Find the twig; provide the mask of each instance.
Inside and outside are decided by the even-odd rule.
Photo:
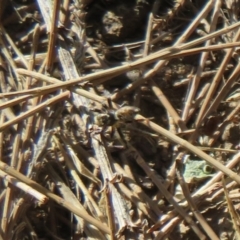
[[[212,187],[217,181],[221,181],[220,180],[223,175],[223,173],[221,172],[219,172],[215,175],[214,175],[212,179],[207,182],[204,186],[199,189],[194,193],[190,196],[195,199],[194,200],[196,203],[196,198],[199,196],[203,195],[204,193],[208,191],[209,188],[212,189]],[[167,217],[161,219],[154,225],[149,229],[149,231],[153,231],[161,226],[163,223],[176,216],[176,212],[172,211],[169,213],[168,213]],[[239,161],[240,157],[240,153],[239,153],[235,155],[235,157],[225,166],[229,168],[233,168]],[[186,206],[187,202],[188,201],[186,201],[181,204],[185,206]],[[219,190],[222,191],[222,190],[223,189]],[[180,217],[177,218],[180,219]]]
[[[52,67],[52,65],[54,61],[54,55],[56,36],[57,28],[58,18],[59,10],[58,12],[60,1],[58,0],[54,0],[53,5],[53,13],[51,19],[51,26],[49,34],[49,41],[47,55],[46,60],[47,58],[46,67],[46,71],[48,71],[49,72]]]
[[[237,239],[240,239],[240,229],[239,225],[240,217],[236,210],[235,210],[232,202],[228,195],[228,192],[226,188],[226,184],[224,178],[222,178],[223,187],[225,196],[229,211],[233,224],[233,226],[235,230],[235,235]]]
[[[5,102],[0,104],[0,110],[4,109],[5,108],[11,107],[27,100],[35,96],[33,95],[26,95],[24,96],[10,100],[6,101]]]
[[[75,85],[80,83],[84,83],[88,81],[91,82],[97,81],[100,77],[105,81],[113,77],[121,74],[125,72],[141,66],[149,64],[159,59],[166,59],[178,57],[185,55],[193,54],[204,51],[209,51],[216,50],[224,48],[232,48],[240,45],[239,41],[235,43],[230,43],[219,45],[213,45],[209,47],[204,47],[193,49],[187,50],[183,50],[193,45],[200,44],[204,39],[200,39],[196,42],[194,41],[189,44],[184,44],[177,47],[171,47],[150,55],[144,58],[128,64],[121,66],[94,73],[65,82],[61,82],[57,79],[52,77],[48,77],[42,74],[34,72],[19,68],[20,69],[16,69],[17,73],[44,81],[52,83],[57,83],[52,85],[45,87],[35,89],[27,90],[20,91],[15,93],[2,94],[0,95],[5,97],[12,95],[20,94],[39,93],[42,91],[47,91],[51,92],[56,90],[60,88],[67,88]],[[134,82],[134,88],[140,86],[139,81]],[[208,36],[215,37],[216,32]],[[183,53],[180,52],[183,51]],[[175,53],[178,52],[178,54]]]
[[[214,78],[212,82],[209,90],[205,99],[204,100],[203,105],[202,105],[196,121],[195,124],[197,128],[204,120],[203,116],[204,116],[207,109],[208,107],[209,109],[209,102],[214,93],[214,92],[217,87],[219,83],[225,68],[229,61],[232,56],[234,49],[232,48],[233,49],[228,49],[224,58],[223,61],[222,61],[217,73]],[[233,42],[235,42],[239,41],[240,37],[240,30],[238,30],[233,40]]]
[[[157,204],[149,197],[144,192],[141,188],[142,187],[138,186],[130,170],[126,170],[130,168],[129,167],[127,163],[128,160],[127,159],[125,155],[126,154],[121,154],[121,158],[124,164],[124,168],[125,172],[117,163],[114,163],[114,166],[119,173],[123,174],[126,178],[125,180],[134,193],[135,194],[148,206],[159,216],[161,215],[161,211],[159,209]]]
[[[7,62],[8,62],[12,69],[15,76],[18,78],[18,75],[15,70],[16,70],[17,66],[16,65],[12,59],[11,54],[10,54],[8,49],[4,43],[2,34],[0,34],[0,42],[1,52],[4,56]],[[20,81],[17,87],[16,83],[15,83],[11,77],[9,83],[11,85],[13,89],[18,90],[16,89],[21,90],[22,87]]]
[[[187,101],[186,101],[182,116],[183,121],[186,121],[187,118],[192,104],[192,101],[196,92],[198,88],[199,83],[205,64],[207,58],[209,54],[209,52],[203,52],[201,56],[200,63],[198,67],[196,75],[194,77],[192,82],[191,83],[191,88],[189,92]],[[215,31],[218,18],[219,18],[219,12],[221,5],[221,1],[219,0],[217,0],[215,5],[212,19],[209,32],[211,33]],[[208,40],[205,44],[206,47],[210,46],[211,42],[211,40]]]
[[[110,165],[109,156],[100,135],[98,134],[94,134],[93,132],[92,139],[92,143],[95,155],[99,163],[102,175],[104,179],[104,181],[113,181],[116,176],[113,173]],[[112,199],[115,213],[117,213],[116,218],[118,219],[119,229],[118,231],[121,232],[128,226],[133,226],[133,225],[126,207],[126,203],[118,192],[114,185],[110,184],[109,185],[109,189],[112,195]]]
[[[65,134],[61,134],[60,137],[65,146],[65,152],[64,149],[60,144],[56,137],[54,135],[54,139],[57,144],[62,152],[66,157],[66,151],[72,160],[71,164],[67,164],[69,168],[71,165],[71,169],[76,169],[78,172],[80,174],[92,181],[99,186],[101,186],[101,181],[92,174],[92,172],[87,169],[82,162],[75,153],[73,148],[71,147],[70,142],[64,135]],[[74,166],[76,167],[73,167]]]
[[[130,147],[130,153],[132,153],[134,154],[134,158],[135,160],[138,164],[146,173],[152,180],[158,188],[159,190],[167,200],[170,204],[171,203],[176,210],[185,220],[200,239],[206,239],[206,237],[204,235],[197,226],[195,222],[192,219],[185,211],[184,209],[180,207],[173,197],[168,191],[165,187],[164,185],[159,179],[155,171],[154,170],[149,168],[148,166],[137,151],[137,150],[132,147]]]
[[[163,67],[166,62],[167,61],[159,61],[154,67],[154,68],[150,70],[146,73],[144,75],[142,78],[132,84],[131,84],[125,89],[120,91],[112,97],[112,100],[116,100],[120,97],[126,94],[127,94],[134,89],[139,86],[143,83],[149,78],[151,77],[158,71]],[[194,30],[196,27],[200,22],[208,13],[212,8],[214,4],[215,1],[212,0],[207,3],[205,7],[198,15],[192,23],[175,43],[173,47],[178,46],[184,42],[187,38]]]
[[[116,239],[115,234],[115,229],[114,216],[114,212],[113,214],[114,209],[112,199],[110,193],[109,185],[107,184],[109,184],[107,181],[105,189],[103,191],[104,196],[105,194],[106,204],[106,209],[108,220],[108,225],[110,229],[111,233],[110,234],[110,240],[114,240]]]
[[[164,239],[164,235],[165,236],[172,231],[175,226],[180,223],[181,219],[182,218],[176,217],[175,217],[171,219],[170,220],[165,226],[163,226],[161,230],[154,239],[155,240],[160,240]]]
[[[240,110],[240,103],[237,104],[237,105],[226,117],[218,127],[216,131],[213,134],[210,140],[209,141],[209,146],[212,146],[224,129],[225,124],[231,121],[234,117],[234,116],[238,114]]]
[[[53,23],[51,23],[53,22],[51,21],[56,19],[52,19],[52,15],[51,12],[52,8],[51,4],[52,2],[48,0],[38,0],[37,2],[39,6],[41,12],[45,23],[46,24],[47,32],[50,32],[51,30],[51,24],[56,24],[54,20]]]
[[[93,214],[95,216],[99,218],[100,218],[103,222],[104,218],[96,203],[92,197],[89,193],[86,187],[81,179],[77,173],[76,169],[78,169],[78,172],[81,174],[86,176],[94,182],[99,184],[99,180],[90,175],[92,174],[90,172],[90,174],[86,172],[86,170],[81,170],[82,167],[79,168],[76,163],[77,159],[73,159],[73,151],[69,152],[69,151],[67,152],[71,154],[72,162],[66,154],[64,150],[55,136],[54,135],[54,140],[57,144],[60,149],[60,150],[64,157],[66,163],[69,169],[72,176],[83,193],[84,193],[85,199],[89,208]],[[62,135],[61,139],[64,139]]]
[[[11,38],[5,30],[3,26],[0,23],[0,30],[4,36],[7,40],[9,44],[13,49],[17,55],[21,60],[23,65],[27,68],[28,66],[28,64],[25,58],[21,52],[19,50],[15,44],[12,40]]]
[[[200,157],[200,158],[205,160],[211,165],[217,169],[221,171],[239,184],[240,184],[240,177],[235,173],[223,165],[219,162],[188,142],[185,140],[175,135],[156,124],[147,119],[140,115],[135,115],[135,119],[144,125],[150,128],[156,132],[164,136],[168,139],[178,144],[192,152]]]
[[[69,8],[70,0],[64,0],[61,6],[61,8],[59,20],[64,27],[66,24],[67,18],[69,14]]]
[[[181,165],[182,165],[178,160],[177,163],[178,167],[177,174],[178,180],[181,187],[186,200],[187,200],[189,206],[193,213],[193,214],[198,221],[202,228],[208,236],[211,239],[215,240],[219,240],[219,239],[207,222],[202,215],[198,209],[191,196],[190,193],[189,189],[184,179],[181,168],[182,168]]]
[[[62,179],[61,179],[50,164],[47,167],[51,174],[51,176],[59,190],[64,199],[74,206],[74,207],[80,211],[82,211],[83,214],[88,215],[87,211],[86,211],[82,205],[78,200],[74,194],[72,192],[68,186],[66,186]],[[101,239],[103,239],[102,233],[98,231],[94,230],[94,228],[90,226],[84,226],[84,224],[82,221],[82,220],[86,220],[85,218],[81,219],[80,219],[78,214],[76,214],[75,217],[77,221],[81,224],[81,228],[85,230],[87,233],[88,234],[91,232],[95,232],[96,236],[97,234],[96,238]]]
[[[221,101],[225,98],[227,94],[238,77],[239,77],[240,73],[240,64],[238,64],[235,68],[232,74],[231,75],[222,87],[218,94],[214,99],[212,103],[208,109],[206,111],[202,119],[206,119],[207,116],[209,116],[209,114],[217,108]]]
[[[12,177],[0,170],[0,177],[7,180],[10,183],[16,187],[20,189],[26,193],[29,194],[35,198],[42,204],[46,204],[46,203],[48,200],[48,198],[41,193],[30,187],[26,184],[21,182],[13,177]]]
[[[166,110],[167,112],[168,110],[169,114],[173,119],[175,124],[178,125],[182,132],[183,131],[187,130],[187,129],[184,123],[181,119],[178,114],[169,101],[161,90],[153,80],[149,80],[150,88],[151,86],[152,90],[155,94]]]
[[[219,172],[213,176],[204,186],[196,191],[193,196],[195,196],[199,195],[203,192],[208,188],[212,186],[215,183],[221,180],[222,176],[223,176],[223,172]],[[231,161],[230,161],[226,164],[226,168],[232,169],[230,168],[232,168],[239,162],[240,158],[240,153],[236,153],[238,154],[235,154]],[[239,184],[235,179],[234,180]]]
[[[110,232],[109,228],[104,225],[100,222],[91,216],[81,210],[80,210],[74,206],[68,201],[54,194],[34,181],[28,178],[22,174],[12,168],[6,164],[2,162],[0,162],[0,169],[5,172],[14,177],[25,183],[56,202],[63,207],[67,209],[85,220],[98,228],[102,231],[109,234]]]
[[[2,125],[0,127],[0,131],[2,131],[8,128],[22,120],[23,120],[28,117],[31,116],[36,113],[42,110],[48,106],[55,103],[59,101],[61,101],[66,98],[69,97],[69,93],[67,92],[65,92],[52,98],[40,104],[34,108],[29,110],[26,112],[14,118],[13,119],[6,122]]]

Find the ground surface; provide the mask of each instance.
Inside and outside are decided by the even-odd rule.
[[[229,169],[239,174],[240,124],[239,118],[240,100],[239,30],[240,5],[239,1],[207,1],[121,0],[49,1],[2,0],[0,11],[0,109],[0,189],[1,239],[75,239],[239,239],[239,177],[232,174]]]

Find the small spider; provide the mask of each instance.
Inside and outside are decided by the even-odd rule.
[[[125,123],[132,122],[134,119],[135,115],[139,113],[140,111],[140,109],[135,107],[129,106],[125,106],[118,109],[119,110],[112,111],[112,110],[107,113],[102,113],[95,116],[94,119],[95,124],[102,127],[103,126],[110,126],[114,125],[118,123]]]

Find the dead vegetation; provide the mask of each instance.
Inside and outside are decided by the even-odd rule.
[[[187,239],[240,239],[239,198],[240,123],[239,119],[240,99],[239,87],[240,66],[239,62],[240,30],[240,2],[236,0],[178,0],[174,1],[154,0],[75,0],[40,0],[36,1],[26,0],[2,0],[0,8],[0,130],[0,208],[1,218],[0,239],[24,240],[29,239]],[[206,169],[210,166],[217,171],[207,177],[195,170],[194,182],[184,172],[184,159],[187,154],[191,160],[206,160]]]

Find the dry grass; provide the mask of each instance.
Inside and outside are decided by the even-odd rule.
[[[240,30],[239,16],[240,2],[233,0],[188,1],[184,0],[168,1],[148,0],[126,1],[114,0],[104,1],[84,0],[75,2],[66,0],[11,1],[3,0],[0,9],[0,164],[0,208],[1,218],[0,239],[159,239],[238,239],[240,235],[239,228],[239,159],[240,124],[239,117],[240,101],[239,84],[240,66],[239,62]],[[204,160],[218,172],[213,177],[189,184],[184,181],[183,158],[189,154],[191,159]],[[181,198],[178,190],[181,186]]]

